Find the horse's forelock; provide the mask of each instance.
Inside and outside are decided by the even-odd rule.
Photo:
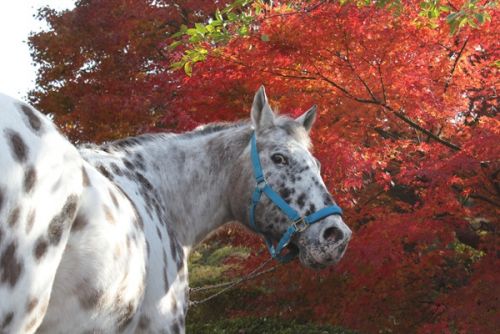
[[[276,125],[280,128],[284,130],[288,136],[290,136],[299,142],[304,144],[307,148],[311,148],[311,141],[307,132],[303,126],[291,118],[286,116],[279,116],[275,121]]]

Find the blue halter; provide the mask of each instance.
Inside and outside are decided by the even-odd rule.
[[[257,184],[252,196],[252,201],[250,211],[250,225],[254,230],[259,231],[255,221],[255,209],[260,200],[262,193],[266,195],[288,218],[292,222],[275,247],[272,240],[269,236],[264,235],[265,241],[272,258],[276,259],[281,262],[288,262],[298,255],[298,250],[290,251],[283,256],[281,254],[283,250],[289,243],[293,235],[304,231],[312,224],[317,222],[328,216],[335,214],[342,215],[342,211],[340,207],[334,204],[313,213],[305,217],[300,216],[300,214],[283,200],[279,194],[275,192],[272,188],[266,181],[264,177],[257,149],[255,131],[251,139],[251,158],[254,174]]]

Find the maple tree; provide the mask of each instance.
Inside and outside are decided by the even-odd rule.
[[[337,324],[364,332],[493,333],[498,326],[498,250],[498,219],[500,212],[500,124],[498,116],[498,9],[487,1],[375,1],[376,5],[363,1],[276,1],[273,6],[261,1],[239,1],[230,8],[213,1],[153,1],[80,1],[74,10],[62,13],[44,10],[41,17],[49,22],[51,30],[31,36],[35,59],[41,65],[38,82],[41,87],[30,96],[43,111],[54,114],[57,121],[74,140],[105,140],[143,131],[186,130],[206,122],[246,118],[255,89],[264,83],[275,108],[294,116],[316,103],[320,114],[312,134],[315,154],[322,163],[324,180],[345,212],[345,219],[355,232],[345,257],[338,266],[315,273],[292,263],[250,286],[260,285],[273,292],[244,301],[253,315],[272,315]],[[255,248],[255,255],[243,264],[250,269],[265,257],[259,238],[230,229],[219,236]],[[245,308],[227,311],[235,315],[249,312]]]
[[[216,3],[212,1],[181,0],[177,1],[121,0],[81,0],[76,2],[74,10],[58,12],[46,7],[39,11],[38,18],[47,22],[50,29],[30,35],[29,41],[34,62],[38,65],[37,86],[29,95],[31,102],[47,113],[54,115],[67,134],[75,141],[95,141],[100,142],[148,131],[152,128],[168,127],[170,123],[164,125],[160,119],[175,111],[169,109],[169,101],[174,98],[176,82],[173,77],[167,82],[158,83],[153,80],[159,74],[169,71],[170,54],[164,52],[162,46],[166,38],[180,29],[181,25],[205,19],[215,11]],[[229,1],[217,1],[218,6]]]

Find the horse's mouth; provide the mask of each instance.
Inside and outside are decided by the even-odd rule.
[[[286,248],[288,252],[294,253],[298,255],[300,254],[300,249],[295,243],[291,242],[284,248]]]
[[[313,269],[318,270],[324,269],[330,266],[335,265],[340,261],[344,254],[346,250],[348,242],[346,242],[327,252],[320,247],[315,247],[310,249],[299,247],[299,253],[298,253],[300,262],[306,267]]]

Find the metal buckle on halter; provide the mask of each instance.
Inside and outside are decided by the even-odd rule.
[[[256,187],[261,191],[263,191],[263,190],[267,184],[267,183],[264,177],[257,179],[257,183]]]
[[[300,232],[298,233],[305,231],[309,226],[309,225],[304,219],[304,217],[300,217],[300,218],[293,222],[292,225],[295,228],[296,232]]]

